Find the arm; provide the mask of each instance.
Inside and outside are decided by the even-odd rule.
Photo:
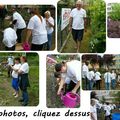
[[[72,25],[73,19],[74,18],[70,17],[69,24],[69,31],[73,30],[72,29]]]
[[[51,26],[49,27],[54,27],[54,23],[53,25],[49,20],[46,19],[46,22],[49,22],[47,23]]]
[[[28,42],[32,33],[32,31],[33,30],[29,29],[28,28],[26,36],[26,40],[24,41]]]
[[[65,82],[64,79],[61,79],[59,88],[57,92],[57,96],[58,94],[59,96],[62,89]]]
[[[92,120],[96,120],[92,112],[91,115]]]
[[[18,72],[19,69],[15,69],[11,64],[10,66],[12,69],[13,70],[16,72]]]
[[[72,93],[74,93],[75,94],[80,86],[80,81],[78,81],[76,85],[72,91]]]
[[[85,32],[87,28],[87,19],[88,18],[84,17],[84,22]]]

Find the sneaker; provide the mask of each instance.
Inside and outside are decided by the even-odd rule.
[[[16,91],[14,94],[13,92],[13,96],[16,96]]]
[[[18,94],[17,94],[13,97],[18,98]]]
[[[27,103],[22,103],[22,106],[27,106],[29,104]]]

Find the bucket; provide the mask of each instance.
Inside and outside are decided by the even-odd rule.
[[[115,113],[113,114],[112,115],[112,120],[120,120],[120,113]]]
[[[74,94],[70,92],[66,93],[65,95],[61,94],[61,99],[65,107],[71,108],[75,108],[78,104],[79,106],[80,100],[80,96],[78,94]]]

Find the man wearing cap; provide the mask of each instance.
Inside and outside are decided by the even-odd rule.
[[[63,79],[64,78],[61,79],[59,88],[57,94],[59,95],[60,94],[64,84],[65,84],[67,80],[68,83],[68,79],[69,77],[69,82],[71,86],[70,86],[72,93],[76,93],[80,86],[80,81],[81,77],[80,74],[81,74],[80,67],[80,61],[76,60],[72,60],[72,61],[64,63],[58,64],[55,65],[55,69],[57,73],[58,72],[65,73],[66,75],[67,76]]]
[[[69,30],[73,32],[72,33],[73,38],[76,43],[77,52],[79,52],[80,48],[81,42],[83,38],[84,31],[86,26],[86,12],[82,7],[82,2],[83,1],[79,0],[76,2],[76,8],[73,9],[70,14],[70,17]]]

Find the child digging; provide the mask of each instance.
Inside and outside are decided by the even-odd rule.
[[[15,65],[10,67],[13,69],[12,76],[12,86],[15,92],[13,94],[16,99],[18,96],[19,87],[18,82],[19,82],[18,79],[18,71],[21,66],[20,62],[20,58],[15,58]]]

